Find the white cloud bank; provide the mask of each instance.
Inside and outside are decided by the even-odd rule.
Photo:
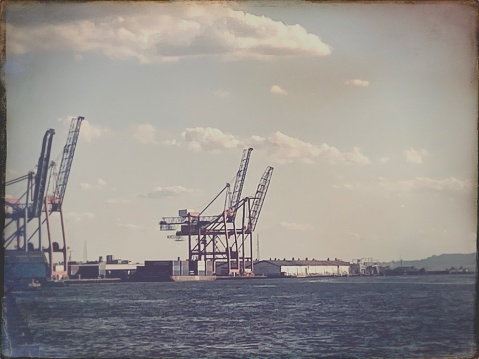
[[[161,198],[174,196],[179,195],[185,193],[191,193],[194,191],[181,186],[177,185],[175,186],[163,187],[159,186],[155,188],[151,191],[145,194],[146,193],[139,194],[138,197],[143,198]]]
[[[83,120],[81,125],[79,137],[84,139],[85,141],[90,142],[94,139],[102,137],[102,136],[108,132],[109,132],[107,128],[99,125],[90,123],[88,120]]]
[[[108,134],[112,134],[112,131],[108,128],[104,126],[94,123],[90,122],[88,119],[84,119],[81,124],[80,129],[79,138],[85,140],[86,142],[90,142],[93,140],[101,137]],[[69,129],[71,125],[72,119],[78,116],[68,116],[64,118],[58,118],[58,122],[62,123],[64,127]]]
[[[364,87],[368,87],[369,85],[369,81],[360,79],[352,79],[344,82],[345,85],[350,86]]]
[[[195,128],[187,128],[181,135],[183,144],[184,142],[190,150],[197,152],[205,150],[206,151],[216,151],[233,148],[237,148],[243,145],[242,142],[233,135],[224,133],[219,129],[208,127],[204,128],[200,126]]]
[[[225,59],[248,58],[263,60],[270,60],[279,56],[323,56],[331,54],[332,48],[321,40],[317,35],[310,33],[300,25],[288,25],[270,18],[228,8],[222,4],[198,4],[188,2],[173,4],[146,4],[129,13],[125,11],[123,16],[108,16],[51,24],[20,25],[7,23],[7,51],[11,54],[22,54],[35,50],[69,49],[79,55],[89,52],[102,54],[110,58],[119,59],[136,59],[141,63],[156,63],[166,61],[175,61],[183,57],[194,56],[220,55]]]
[[[412,191],[434,191],[438,192],[443,191],[464,192],[472,190],[473,186],[472,182],[469,180],[461,180],[454,177],[451,177],[439,179],[424,177],[418,177],[409,180],[391,181],[384,178],[380,178],[378,183],[381,188],[391,191],[401,192]]]
[[[133,136],[139,143],[147,145],[150,144],[157,144],[156,137],[156,129],[150,124],[140,124],[135,127],[135,128],[133,132]]]
[[[362,165],[369,164],[370,160],[366,156],[361,153],[359,148],[355,147],[349,152],[340,152],[337,148],[324,143],[317,145],[309,143],[297,138],[291,137],[278,131],[269,137],[252,136],[250,143],[256,148],[265,150],[276,162],[284,164],[295,162],[299,162],[309,164],[313,163],[317,159],[326,159],[332,164],[357,164]]]
[[[96,182],[97,183],[93,185],[89,183],[83,182],[79,184],[79,186],[82,190],[86,190],[99,189],[104,188],[107,184],[107,182],[101,178],[98,178]]]
[[[411,147],[403,152],[405,153],[406,161],[409,163],[418,164],[422,164],[425,157],[429,154],[427,150],[423,149],[415,149]]]
[[[296,162],[311,164],[316,160],[324,159],[328,161],[332,164],[352,164],[365,165],[370,163],[369,158],[362,154],[358,147],[353,147],[352,151],[348,152],[341,152],[335,147],[324,143],[320,145],[311,144],[300,139],[288,136],[279,131],[268,137],[263,137],[254,135],[249,138],[242,139],[232,134],[223,133],[220,129],[205,127],[198,127],[194,128],[187,128],[182,134],[179,140],[173,139],[165,141],[164,144],[168,146],[185,146],[189,149],[196,152],[204,151],[215,152],[227,149],[234,149],[244,147],[252,147],[258,150],[263,151],[274,161],[281,164],[286,164]]]
[[[287,91],[284,90],[284,89],[277,85],[273,85],[270,90],[271,93],[276,94],[283,95],[287,95]]]
[[[76,222],[82,222],[86,220],[91,220],[95,218],[95,217],[94,213],[90,212],[68,212],[66,213],[65,214],[65,220],[71,222],[69,221]]]
[[[314,227],[308,224],[297,223],[295,222],[281,221],[280,224],[281,228],[288,230],[295,231],[309,231],[314,229]]]
[[[376,192],[378,189],[390,192],[402,193],[407,192],[460,192],[464,193],[472,191],[474,187],[473,181],[466,179],[462,180],[455,177],[439,178],[420,177],[404,180],[390,180],[380,176],[376,181],[368,183],[343,183],[333,184],[332,188],[336,189],[370,191]]]

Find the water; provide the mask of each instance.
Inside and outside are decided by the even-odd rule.
[[[35,332],[35,342],[39,344],[41,357],[106,358],[155,358],[164,357],[187,358],[301,358],[319,357],[338,358],[411,358],[472,356],[474,352],[474,305],[475,279],[473,275],[445,275],[441,276],[425,276],[254,280],[170,283],[122,283],[79,285],[60,288],[45,288],[40,291],[17,293],[17,304],[28,316],[29,325]]]

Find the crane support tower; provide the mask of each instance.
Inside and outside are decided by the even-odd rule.
[[[61,161],[54,188],[53,195],[48,195],[44,197],[44,207],[46,218],[48,241],[49,247],[43,250],[48,253],[50,268],[50,272],[52,276],[57,276],[68,277],[68,249],[63,214],[62,207],[69,177],[81,126],[84,117],[79,116],[72,119],[68,134],[66,143],[64,147]],[[54,213],[59,213],[60,219],[63,246],[61,249],[57,242],[53,242],[51,230],[50,217]],[[54,270],[53,258],[54,252],[58,252],[62,253],[63,259],[63,269]]]
[[[33,250],[33,243],[30,242],[34,235],[38,233],[38,249],[41,249],[41,216],[46,188],[47,176],[49,169],[50,156],[52,143],[55,132],[52,128],[46,131],[43,139],[41,151],[38,161],[36,173],[31,171],[26,175],[16,178],[6,182],[6,187],[10,188],[17,184],[26,181],[26,189],[20,197],[15,199],[10,198],[5,200],[5,216],[6,222],[3,229],[3,243],[5,250],[16,240],[16,249],[26,251]],[[28,230],[28,223],[35,218],[38,220],[35,230],[30,234]],[[16,224],[16,230],[10,230],[9,226],[14,223]],[[9,229],[11,233],[7,235]]]
[[[252,148],[244,150],[232,195],[230,197],[230,187],[228,183],[201,212],[189,211],[179,211],[179,217],[163,217],[160,223],[160,230],[174,230],[179,228],[174,235],[167,237],[177,239],[186,238],[188,242],[188,258],[191,273],[193,267],[194,274],[198,274],[200,266],[206,268],[208,260],[213,263],[213,271],[217,274],[232,276],[253,276],[253,233],[257,223],[271,179],[273,171],[273,167],[267,167],[261,179],[254,196],[240,198]],[[207,216],[203,214],[208,207],[223,194],[225,194],[224,208],[220,214]],[[222,264],[222,273],[218,273],[218,264]]]

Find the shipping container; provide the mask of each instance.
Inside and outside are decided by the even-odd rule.
[[[198,261],[190,261],[189,264],[189,271],[190,275],[197,275],[198,267]]]
[[[181,265],[180,274],[183,276],[188,276],[189,274],[189,261],[181,261]]]
[[[179,261],[172,261],[172,275],[176,276],[181,275],[181,262]]]

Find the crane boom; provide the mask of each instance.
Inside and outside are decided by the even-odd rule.
[[[52,205],[52,211],[59,211],[62,205],[66,189],[77,142],[80,130],[81,124],[85,117],[80,116],[72,119],[68,135],[66,144],[64,148],[56,185],[53,196]]]
[[[40,156],[38,161],[37,172],[35,176],[35,184],[33,196],[32,204],[29,215],[29,219],[34,218],[40,217],[42,209],[44,196],[45,196],[46,182],[48,172],[52,142],[55,132],[53,129],[49,129],[45,134],[43,140],[41,152]]]
[[[249,149],[244,149],[242,157],[238,171],[236,175],[236,178],[232,196],[231,195],[229,206],[230,209],[234,209],[237,205],[241,199],[241,195],[244,183],[249,162],[250,155],[253,148],[247,148]]]
[[[249,228],[250,232],[254,232],[257,223],[264,201],[268,188],[270,183],[274,167],[268,166],[263,174],[259,183],[257,189],[254,199],[253,206],[251,210],[249,221]]]

